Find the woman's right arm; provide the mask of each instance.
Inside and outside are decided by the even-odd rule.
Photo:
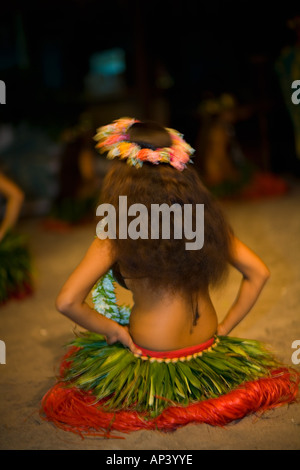
[[[233,304],[225,317],[218,327],[218,335],[226,335],[230,333],[250,311],[256,302],[266,282],[270,276],[270,271],[260,258],[251,250],[237,238],[233,236],[232,255],[231,264],[243,275],[238,294]]]

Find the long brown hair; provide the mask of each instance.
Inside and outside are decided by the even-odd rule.
[[[231,230],[218,204],[201,182],[199,176],[190,163],[182,172],[166,164],[155,165],[145,162],[141,168],[130,167],[125,161],[114,160],[104,180],[100,199],[100,203],[109,203],[115,207],[117,218],[117,238],[113,241],[117,250],[118,263],[129,278],[147,278],[151,287],[156,288],[176,289],[186,293],[193,294],[212,285],[218,284],[224,277],[226,273],[230,256],[230,242]],[[151,205],[165,203],[170,206],[174,204],[191,204],[193,208],[193,229],[195,229],[195,210],[196,204],[204,204],[204,246],[198,250],[186,250],[186,240],[184,236],[180,239],[174,239],[174,221],[171,216],[170,239],[151,239],[150,231],[147,239],[118,238],[119,200],[120,195],[127,197],[127,206],[137,203],[143,204],[147,208],[149,216],[148,228],[150,224]],[[130,140],[144,147],[157,148],[170,145],[170,136],[164,128],[155,123],[137,123],[130,128]],[[128,217],[128,223],[133,218]]]

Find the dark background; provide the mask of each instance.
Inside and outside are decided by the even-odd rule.
[[[55,141],[64,127],[76,124],[81,113],[87,111],[91,113],[95,126],[106,124],[108,119],[121,117],[119,111],[136,109],[136,118],[155,119],[180,130],[189,142],[194,146],[199,124],[198,119],[199,105],[205,97],[227,92],[233,94],[241,106],[250,106],[252,110],[248,118],[237,125],[238,137],[248,157],[261,167],[276,172],[293,171],[295,159],[292,127],[275,72],[274,65],[283,48],[294,43],[293,32],[287,26],[287,20],[300,12],[296,2],[271,2],[243,0],[186,1],[69,0],[38,2],[7,2],[1,4],[0,27],[0,78],[6,82],[6,104],[0,107],[2,124],[9,122],[16,126],[25,121],[36,128],[41,128]],[[94,53],[118,47],[124,51],[126,68],[122,74],[123,88],[114,93],[95,96],[86,92],[86,79],[90,71],[90,57]]]

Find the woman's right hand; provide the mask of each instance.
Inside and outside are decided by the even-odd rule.
[[[220,323],[217,328],[217,335],[220,336],[226,336],[228,333],[227,329],[226,329],[222,323]]]

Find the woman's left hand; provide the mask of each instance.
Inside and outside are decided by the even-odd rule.
[[[125,346],[129,348],[132,353],[141,355],[142,353],[134,343],[129,332],[129,330],[128,326],[123,326],[117,323],[117,327],[112,334],[106,336],[106,340],[108,344],[114,344],[115,342],[119,342],[123,344]]]

